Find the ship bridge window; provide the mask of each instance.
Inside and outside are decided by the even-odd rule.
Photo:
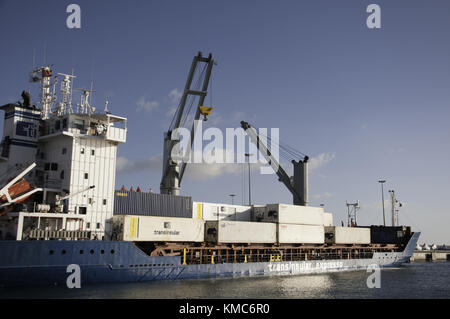
[[[62,124],[63,128],[67,128],[67,119],[66,118],[62,120]]]
[[[100,229],[101,225],[100,223],[97,223],[96,226],[97,229]]]
[[[50,163],[45,163],[44,170],[46,171],[50,170]]]
[[[51,163],[51,170],[53,171],[57,171],[58,169],[58,164],[56,163]]]
[[[60,128],[60,122],[58,119],[55,123],[55,130],[59,130]]]
[[[85,215],[87,212],[87,208],[85,207],[79,207],[78,211],[80,215],[81,214]],[[90,227],[90,223],[89,222],[87,227],[89,228]]]
[[[76,129],[83,130],[84,128],[84,121],[82,120],[74,120],[73,123],[73,127]]]
[[[88,173],[85,173],[84,175],[84,179],[88,179]]]

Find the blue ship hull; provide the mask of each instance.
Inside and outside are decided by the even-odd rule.
[[[81,272],[81,284],[105,282],[130,282],[162,280],[198,279],[232,277],[280,275],[292,275],[365,269],[372,264],[382,267],[397,266],[409,260],[419,237],[420,233],[414,233],[407,246],[403,252],[381,253],[375,252],[371,259],[347,259],[302,261],[213,264],[182,265],[180,257],[151,257],[147,255],[130,242],[98,241],[0,241],[0,286],[35,285],[65,285],[68,277],[72,273],[67,271],[67,267],[72,264],[79,265]]]

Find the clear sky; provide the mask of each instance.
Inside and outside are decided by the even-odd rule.
[[[378,180],[385,179],[386,219],[390,223],[390,206],[388,190],[394,189],[403,206],[400,210],[400,222],[423,232],[420,242],[450,244],[450,210],[447,202],[450,192],[449,146],[450,138],[450,1],[362,1],[210,1],[185,0],[181,1],[0,1],[0,30],[1,52],[0,104],[17,101],[23,88],[31,90],[34,101],[37,89],[27,82],[28,72],[32,69],[35,50],[35,64],[51,63],[56,72],[70,73],[74,67],[76,77],[74,87],[87,87],[94,81],[93,105],[102,111],[106,98],[111,112],[128,118],[128,142],[119,147],[116,187],[123,185],[159,190],[163,133],[171,121],[170,111],[177,105],[193,57],[199,51],[213,54],[218,63],[214,68],[208,103],[215,107],[214,114],[204,126],[237,127],[242,119],[258,127],[279,127],[281,140],[312,157],[310,180],[310,205],[324,204],[327,211],[334,213],[336,226],[346,219],[346,201],[360,201],[359,224],[382,224],[381,189]],[[190,167],[182,184],[182,193],[198,201],[231,203],[230,194],[236,194],[235,203],[242,203],[243,185],[242,167]],[[252,202],[257,203],[292,202],[290,194],[274,175],[260,175],[255,169],[252,173]],[[371,2],[381,6],[381,29],[368,29],[366,8]],[[81,6],[81,29],[68,29],[66,8],[72,2]]]

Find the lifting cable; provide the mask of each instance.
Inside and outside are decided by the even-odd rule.
[[[192,106],[195,100],[195,96],[189,95],[185,103],[189,105],[188,110],[184,115],[182,118],[182,121],[180,121],[180,127],[184,126],[184,125],[188,118],[188,114],[189,114],[192,108]],[[180,111],[181,105],[181,100],[180,100],[171,122],[169,126],[169,131],[173,131],[175,124],[176,117],[177,118]],[[206,65],[205,65],[198,78],[193,89],[198,91],[200,90],[201,80],[202,79],[206,69]]]
[[[272,149],[272,147],[277,147],[279,150],[279,156],[288,161],[302,159],[304,159],[307,155],[302,152],[297,150],[291,146],[284,142],[280,140],[279,143],[275,141],[270,137],[263,134],[259,133],[259,136],[266,139],[267,143],[266,148],[270,144]]]
[[[197,81],[195,84],[194,88],[196,91],[200,91],[201,89],[201,84],[203,77],[204,79],[204,75],[207,65],[206,63],[198,77]],[[188,116],[191,112],[191,110],[195,100],[196,100],[197,96],[191,96],[191,102],[186,113],[185,112],[184,118],[181,125],[182,126],[184,127],[188,119]]]

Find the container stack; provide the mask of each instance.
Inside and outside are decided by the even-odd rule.
[[[371,242],[377,244],[406,244],[409,239],[411,235],[411,228],[406,226],[371,226],[370,228]]]
[[[115,215],[113,218],[113,240],[128,241],[170,242],[203,242],[204,238],[204,223],[202,220],[190,218],[164,217],[128,215]]]
[[[114,206],[113,215],[129,215],[152,216],[169,217],[192,218],[192,198],[185,196],[179,196],[164,194],[149,193],[119,190],[115,191],[114,202]]]
[[[370,228],[358,227],[336,227],[332,226],[330,227],[325,227],[325,236],[327,244],[359,244],[363,245],[371,243],[371,235]]]
[[[253,206],[252,220],[256,222],[271,223],[275,223],[277,230],[277,244],[323,244],[325,240],[324,229],[324,225],[332,224],[332,215],[324,212],[323,208],[312,207],[282,204],[270,204],[263,206]]]
[[[251,222],[251,206],[234,205],[226,204],[213,203],[197,202],[193,202],[193,218],[199,219],[203,219],[205,221],[217,221],[221,220],[234,221],[242,221]]]
[[[332,213],[330,213],[324,212],[323,215],[323,225],[326,227],[333,226],[333,217]]]
[[[273,204],[248,206],[199,202],[195,202],[189,197],[137,192],[121,190],[115,192],[115,202],[113,222],[113,236],[116,240],[133,241],[198,243],[203,242],[217,244],[323,244],[325,240],[324,227],[329,227],[333,225],[333,218],[332,214],[324,212],[323,208],[281,204]]]
[[[205,224],[205,241],[209,243],[220,244],[272,244],[276,243],[277,237],[276,225],[272,223],[242,222],[220,220],[222,221],[207,221]]]

